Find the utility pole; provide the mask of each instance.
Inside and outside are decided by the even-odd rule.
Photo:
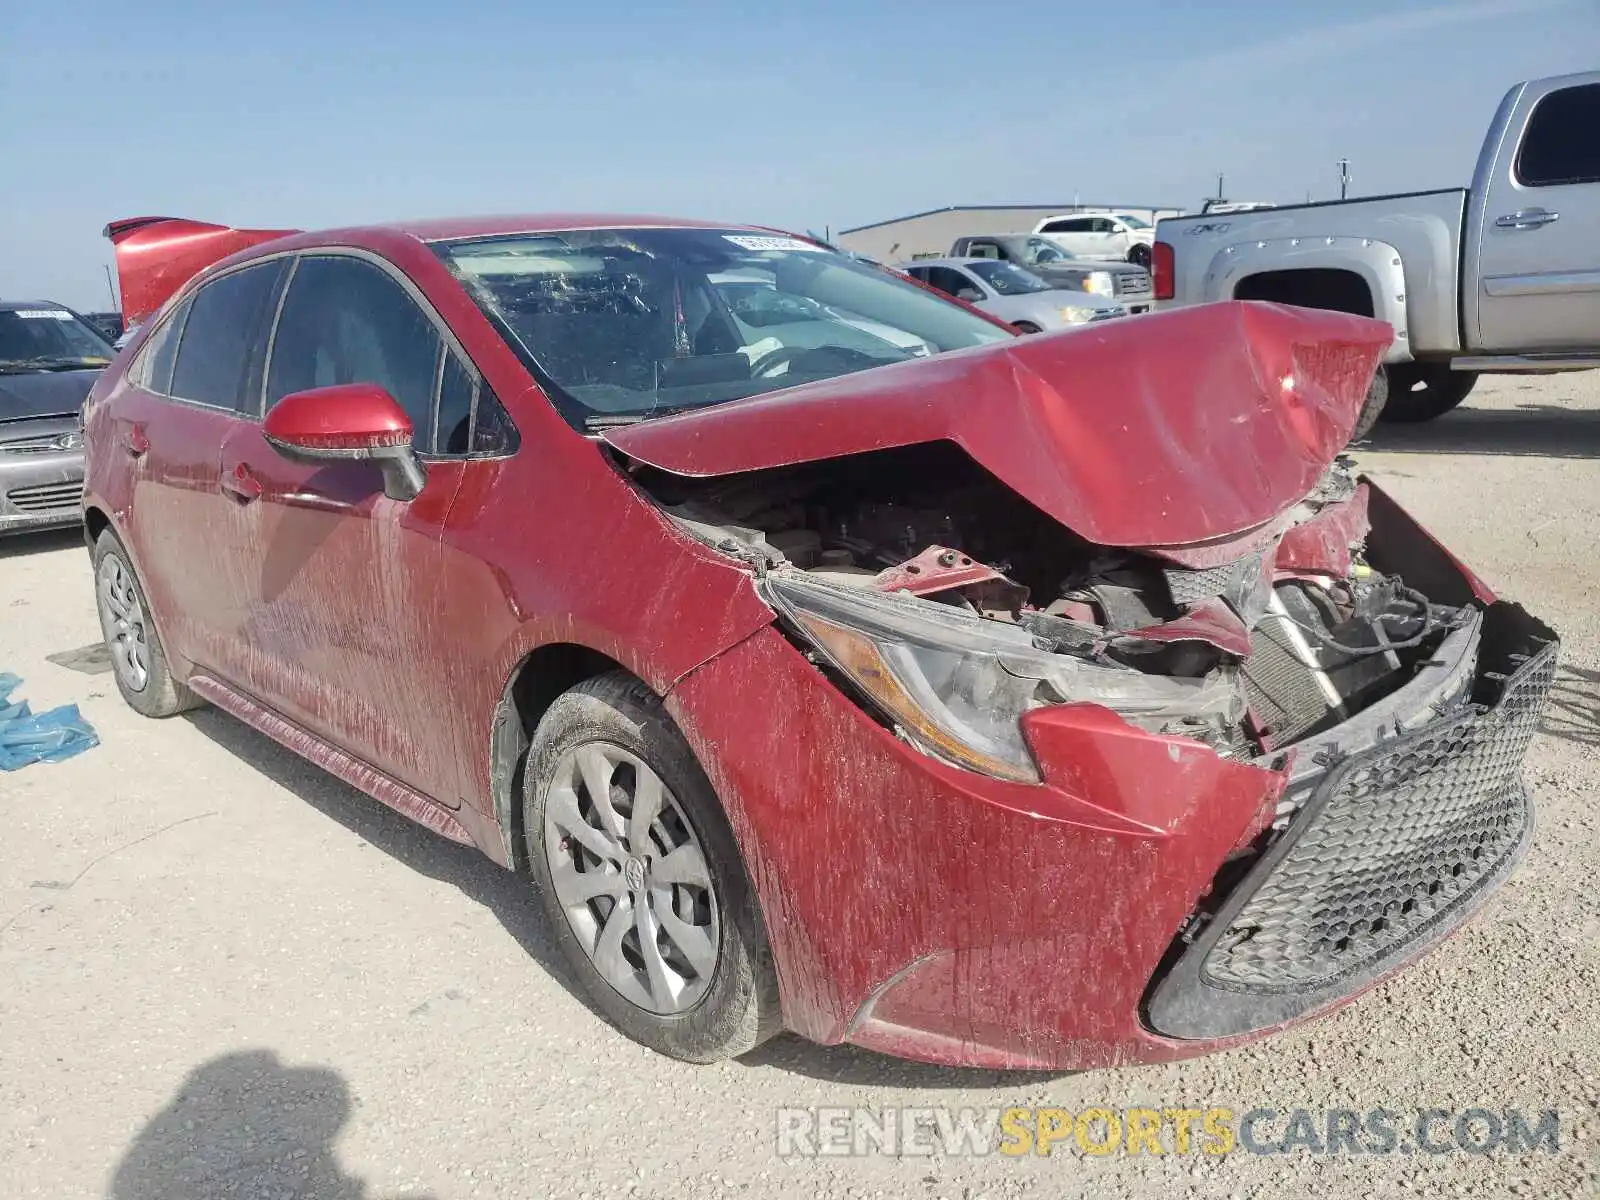
[[[1340,200],[1347,199],[1348,186],[1351,181],[1348,169],[1350,160],[1346,158],[1342,158],[1336,161],[1340,174]]]
[[[111,308],[115,310],[120,307],[110,267],[108,264],[103,264],[110,298]]]
[[[1217,190],[1216,199],[1220,201],[1224,199],[1224,173],[1219,171],[1217,174]]]

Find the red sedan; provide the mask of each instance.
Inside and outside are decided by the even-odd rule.
[[[144,323],[88,400],[85,514],[101,621],[127,703],[155,718],[211,702],[430,828],[518,871],[599,1011],[644,1045],[696,1062],[742,1053],[779,1029],[940,1063],[1061,1069],[1190,1056],[1327,1011],[1419,956],[1460,925],[1514,868],[1533,821],[1520,767],[1556,663],[1553,631],[1489,590],[1339,455],[1391,330],[1367,318],[1234,302],[1025,338],[899,277],[786,233],[657,219],[580,216],[464,220],[302,235],[148,218],[112,224],[129,320]]]

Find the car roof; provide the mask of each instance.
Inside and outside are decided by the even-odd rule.
[[[898,269],[904,270],[913,267],[945,266],[964,267],[975,262],[992,262],[998,260],[976,256],[965,256],[963,257],[943,257],[931,259],[917,259],[904,262],[898,265]]]
[[[36,309],[60,309],[73,312],[68,306],[52,301],[38,300],[0,300],[0,311],[10,311]]]

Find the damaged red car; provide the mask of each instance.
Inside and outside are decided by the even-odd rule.
[[[1050,335],[1018,336],[976,312],[806,239],[772,231],[634,217],[468,219],[305,235],[150,218],[112,224],[128,317],[144,324],[87,402],[85,515],[101,622],[123,696],[150,717],[214,704],[428,827],[517,871],[598,1011],[646,1046],[695,1062],[741,1054],[779,1029],[943,1064],[1073,1069],[1192,1056],[1326,1012],[1412,961],[1462,924],[1513,870],[1531,835],[1522,763],[1556,664],[1555,633],[1486,586],[1340,455],[1391,331],[1378,321],[1260,303],[1222,303]]]

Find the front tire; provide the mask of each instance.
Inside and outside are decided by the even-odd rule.
[[[548,927],[595,1008],[624,1034],[664,1055],[703,1064],[746,1053],[780,1028],[776,978],[758,905],[718,799],[696,759],[652,692],[623,671],[585,681],[556,699],[540,722],[529,749],[523,796],[523,827],[533,884]]]
[[[1383,416],[1391,397],[1388,366],[1379,365],[1370,384],[1358,419],[1349,439],[1350,444],[1364,440]]]
[[[1477,383],[1478,374],[1451,370],[1447,363],[1413,363],[1391,365],[1390,396],[1382,417],[1385,422],[1406,424],[1427,422],[1445,414],[1461,404]]]
[[[205,702],[174,679],[146,597],[124,546],[108,527],[96,540],[92,557],[97,608],[105,644],[111,657],[117,688],[132,709],[150,718],[165,718],[199,707]]]

